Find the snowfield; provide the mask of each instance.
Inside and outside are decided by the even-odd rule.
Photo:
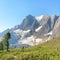
[[[41,21],[44,15],[39,16],[35,17],[35,18],[39,23]]]
[[[31,31],[29,30],[24,31],[26,30],[24,30],[18,29],[14,31],[17,35],[17,36],[21,36],[21,39],[24,38],[25,35]]]
[[[48,33],[44,34],[44,36],[51,35],[52,35],[52,31],[51,31]]]
[[[34,36],[31,36],[25,39],[20,40],[19,39],[18,44],[22,43],[20,44],[26,44],[32,46],[36,45],[40,43],[42,43],[43,40],[39,38],[35,38]]]
[[[43,27],[41,26],[39,27],[35,30],[37,32]]]

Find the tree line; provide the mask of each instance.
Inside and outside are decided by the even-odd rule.
[[[9,40],[11,36],[11,34],[9,32],[5,34],[1,42],[0,43],[0,50],[2,50],[2,51],[6,49],[8,52],[9,50]]]

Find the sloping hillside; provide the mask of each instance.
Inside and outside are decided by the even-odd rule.
[[[40,45],[35,46],[27,48],[21,48],[23,49],[18,48],[14,49],[10,49],[10,52],[2,51],[4,52],[0,51],[0,60],[60,60],[60,37],[55,37],[57,38],[54,38],[49,41],[47,41],[47,42]]]

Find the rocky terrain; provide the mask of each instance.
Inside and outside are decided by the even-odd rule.
[[[38,16],[36,17],[31,15],[27,15],[29,16],[26,16],[26,18],[24,18],[22,23],[21,24],[14,27],[10,29],[7,29],[1,33],[0,34],[0,42],[2,40],[4,35],[8,32],[12,33],[11,34],[11,37],[9,41],[10,45],[10,47],[19,47],[26,46],[24,47],[38,45],[39,44],[47,41],[54,37],[60,36],[60,16],[52,15],[51,16],[45,15]]]

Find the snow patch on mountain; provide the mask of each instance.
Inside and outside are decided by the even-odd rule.
[[[26,30],[26,31],[19,29],[15,30],[14,32],[18,33],[22,33],[22,32],[26,33],[30,31],[31,30]]]
[[[26,31],[19,29],[18,29],[13,32],[17,33],[17,35],[20,34],[22,34],[30,32],[30,30],[26,30]]]
[[[22,43],[20,44],[26,44],[31,46],[38,45],[38,44],[43,42],[43,40],[39,38],[35,38],[34,36],[31,36],[25,39],[20,40],[19,39],[18,44]]]
[[[40,22],[44,15],[39,16],[35,17],[35,19],[39,22]]]
[[[48,32],[50,33],[44,34],[44,36],[51,35],[52,35],[52,31]]]
[[[30,45],[32,46],[34,44],[32,43],[34,40],[34,36],[31,36],[25,39],[20,40],[19,39],[18,44],[20,43]]]
[[[48,36],[48,39],[47,37],[46,41],[50,40],[53,33],[52,31],[48,32],[50,33],[44,34],[44,36]]]
[[[39,27],[35,30],[37,32],[43,27],[41,26]]]
[[[29,34],[30,30],[25,30],[27,31],[24,30],[18,29],[14,31],[17,35],[17,36],[21,36],[21,39],[25,37],[27,34],[28,32]]]
[[[22,32],[27,33],[31,31],[29,30],[25,31]]]
[[[43,43],[43,39],[39,38],[37,38],[36,41],[36,45],[41,44],[39,43]]]

